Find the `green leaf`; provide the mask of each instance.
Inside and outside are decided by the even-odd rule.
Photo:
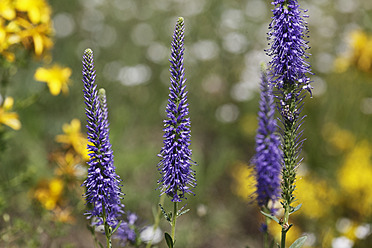
[[[101,248],[105,248],[104,247],[100,241],[99,243],[98,243]]]
[[[189,212],[190,209],[187,209],[181,212],[180,211],[177,213],[177,217],[182,215],[188,212]]]
[[[163,214],[165,219],[169,222],[171,222],[171,216],[172,218],[171,213],[169,214],[167,214],[165,210],[161,204],[159,204],[159,206]]]
[[[260,211],[263,215],[273,220],[277,223],[279,224],[279,221],[277,217],[276,219],[276,217],[262,211]]]
[[[299,238],[288,248],[301,248],[304,244],[307,238],[307,236],[304,236]]]
[[[117,225],[113,231],[112,229],[111,235],[115,233],[118,228],[119,228],[122,221],[121,219]]]
[[[294,208],[291,210],[289,214],[291,214],[297,211],[301,208],[302,204],[297,205],[295,208]]]
[[[173,241],[171,237],[168,233],[165,233],[165,239],[167,244],[169,248],[173,248]]]

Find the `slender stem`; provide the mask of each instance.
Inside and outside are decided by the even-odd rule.
[[[162,214],[161,208],[160,208],[159,204],[162,205],[164,205],[164,201],[166,196],[166,194],[162,194],[159,201],[157,214],[156,214],[154,222],[153,229],[154,234],[157,229],[159,225]],[[152,240],[154,236],[154,235],[153,235],[152,239],[147,243],[146,248],[150,248],[152,244]]]
[[[281,248],[285,248],[286,238],[287,229],[284,225],[282,228],[281,243]]]
[[[104,227],[105,231],[106,241],[106,246],[107,248],[111,248],[112,247],[111,242],[111,228],[108,223],[106,218],[106,214],[103,202],[102,204],[102,211]]]
[[[264,234],[264,248],[268,248],[269,247],[268,244],[269,244],[268,241],[268,227],[269,221],[270,221],[268,217],[265,217],[265,222],[266,228]]]
[[[177,206],[178,206],[177,202],[174,202],[174,209],[173,213],[172,226],[172,231],[171,236],[174,244],[175,240],[175,234],[176,226],[177,210]]]

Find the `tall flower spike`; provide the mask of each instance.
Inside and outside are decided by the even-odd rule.
[[[121,204],[122,194],[120,186],[120,177],[116,174],[113,162],[113,154],[109,138],[109,130],[108,126],[106,98],[104,90],[100,90],[99,98],[98,96],[97,87],[95,83],[96,74],[94,69],[93,52],[91,49],[86,49],[83,58],[83,68],[84,98],[86,106],[87,126],[88,139],[90,143],[88,146],[90,160],[87,163],[89,166],[87,179],[83,183],[86,188],[85,196],[87,203],[91,204],[93,208],[87,212],[88,218],[96,217],[98,221],[94,224],[101,225],[105,219],[110,226],[114,226],[118,223],[117,219],[123,212],[124,205]]]
[[[258,203],[261,208],[268,208],[269,201],[275,202],[279,198],[280,192],[280,183],[281,161],[280,140],[276,133],[277,131],[277,124],[274,116],[275,112],[275,107],[274,98],[272,90],[272,85],[268,82],[266,70],[263,65],[262,69],[260,89],[261,89],[260,102],[260,108],[258,114],[258,128],[256,136],[256,153],[253,160],[256,168],[256,198]]]
[[[281,195],[283,208],[285,209],[284,223],[288,224],[289,213],[294,209],[291,205],[295,199],[294,195],[296,176],[296,170],[298,165],[301,160],[299,158],[303,142],[302,133],[300,127],[303,122],[304,116],[300,116],[303,105],[302,101],[304,98],[304,90],[308,90],[311,94],[311,86],[308,74],[311,74],[310,65],[304,60],[308,58],[307,48],[309,48],[306,40],[308,31],[307,24],[303,19],[307,15],[303,15],[297,0],[274,0],[272,4],[276,7],[273,11],[273,18],[270,27],[269,37],[271,48],[266,52],[271,58],[270,66],[271,76],[270,80],[277,87],[277,106],[280,113],[283,158],[282,181],[281,185],[282,191]]]
[[[179,17],[174,32],[171,50],[170,69],[171,74],[170,81],[171,83],[168,103],[166,108],[167,118],[164,122],[163,146],[158,156],[162,158],[158,165],[159,170],[163,176],[158,182],[160,185],[161,191],[171,197],[173,202],[181,202],[186,193],[193,194],[191,187],[196,187],[195,173],[190,167],[196,163],[191,160],[192,151],[189,148],[191,138],[190,129],[190,119],[188,116],[189,112],[187,100],[187,94],[184,73],[183,61],[184,45],[184,19]]]

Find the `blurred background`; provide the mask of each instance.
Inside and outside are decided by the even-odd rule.
[[[93,239],[86,227],[88,223],[83,215],[85,208],[81,184],[86,176],[85,153],[86,136],[81,61],[84,50],[90,47],[94,52],[98,86],[106,89],[110,126],[110,134],[117,172],[123,180],[125,211],[137,213],[139,229],[153,224],[153,209],[159,202],[157,156],[162,146],[163,122],[169,89],[169,64],[170,44],[177,17],[183,16],[185,20],[185,67],[191,123],[193,159],[199,165],[195,167],[198,184],[194,196],[189,196],[185,203],[191,211],[177,220],[177,247],[214,248],[262,247],[260,228],[263,219],[251,195],[254,190],[253,170],[249,162],[254,153],[259,93],[260,63],[270,61],[263,50],[268,48],[267,34],[271,16],[271,1],[255,0],[105,0],[49,0],[1,0],[0,5],[1,104],[0,112],[0,247],[93,247]],[[302,155],[304,159],[298,171],[296,199],[303,205],[300,211],[290,217],[295,226],[288,233],[288,243],[305,234],[309,237],[305,247],[370,247],[372,237],[372,0],[315,0],[311,1],[299,1],[301,7],[308,10],[309,39],[314,90],[313,97],[307,96],[302,113],[307,116],[303,125],[305,141]],[[279,235],[279,228],[270,224],[269,230],[275,236]],[[162,220],[161,229],[169,232],[169,225]],[[166,247],[163,240],[158,247]]]

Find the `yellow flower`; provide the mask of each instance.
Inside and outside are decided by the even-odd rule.
[[[15,56],[13,52],[9,50],[12,45],[20,42],[20,37],[18,34],[20,30],[20,27],[13,21],[12,21],[8,23],[3,19],[0,18],[0,54],[1,54],[5,57],[7,61],[12,62],[15,60]]]
[[[19,130],[21,128],[21,124],[19,120],[18,114],[14,112],[9,112],[12,108],[14,103],[14,99],[11,97],[6,97],[2,105],[1,107],[0,105],[0,124],[3,124],[8,126],[15,130]]]
[[[50,37],[52,34],[52,28],[51,23],[43,23],[36,25],[32,24],[27,20],[22,18],[18,18],[14,21],[23,29],[18,33],[25,48],[28,49],[34,48],[35,55],[40,57],[43,53],[45,51],[53,46],[53,43]]]
[[[58,178],[55,178],[49,181],[41,181],[38,186],[34,193],[34,198],[38,200],[42,205],[45,209],[50,210],[55,209],[57,205],[57,203],[61,200],[62,192],[63,194],[64,185],[62,180]]]
[[[372,71],[372,36],[367,34],[361,30],[356,30],[350,33],[349,42],[349,50],[343,55],[338,58],[334,62],[334,68],[336,72],[343,72],[347,70],[350,65],[355,65],[359,69],[363,71]]]
[[[88,161],[89,159],[87,146],[88,142],[87,138],[81,133],[81,124],[79,120],[77,119],[73,119],[70,124],[64,124],[62,128],[64,133],[65,134],[57,135],[56,137],[56,141],[73,147],[74,150],[82,156],[84,160]]]
[[[16,9],[22,12],[27,12],[28,17],[34,25],[35,24],[41,23],[45,23],[49,22],[51,14],[51,9],[49,5],[43,0],[15,0],[15,5]]]
[[[298,202],[303,203],[299,213],[307,216],[312,219],[316,218],[320,219],[330,213],[337,202],[337,195],[334,189],[330,188],[330,187],[326,181],[318,178],[313,175],[307,175],[298,179],[296,185],[296,191],[295,191]],[[328,204],[324,204],[325,201]]]
[[[256,181],[254,175],[254,169],[252,166],[248,166],[248,165],[240,162],[236,164],[233,168],[231,172],[232,178],[233,176],[234,181],[231,187],[233,192],[238,196],[245,200],[249,200],[252,196],[256,190]]]
[[[0,1],[0,18],[3,18],[7,20],[11,20],[15,18],[16,16],[16,11],[13,4],[13,1],[7,0],[4,0]]]
[[[35,73],[34,78],[39,81],[46,82],[48,85],[50,92],[53,95],[57,95],[61,93],[61,89],[63,93],[68,93],[69,76],[70,77],[72,72],[70,68],[66,67],[61,67],[58,65],[54,65],[50,68],[45,68],[41,67],[37,69]]]
[[[356,145],[346,156],[344,163],[338,172],[337,177],[341,189],[344,202],[357,212],[362,216],[371,216],[372,212],[372,173],[372,145],[368,141],[364,140]]]
[[[68,151],[65,155],[60,153],[56,154],[55,159],[59,167],[55,169],[55,174],[59,176],[66,176],[72,178],[82,178],[86,173],[86,171],[78,164],[81,162],[81,158],[76,156],[77,155],[72,152]]]

